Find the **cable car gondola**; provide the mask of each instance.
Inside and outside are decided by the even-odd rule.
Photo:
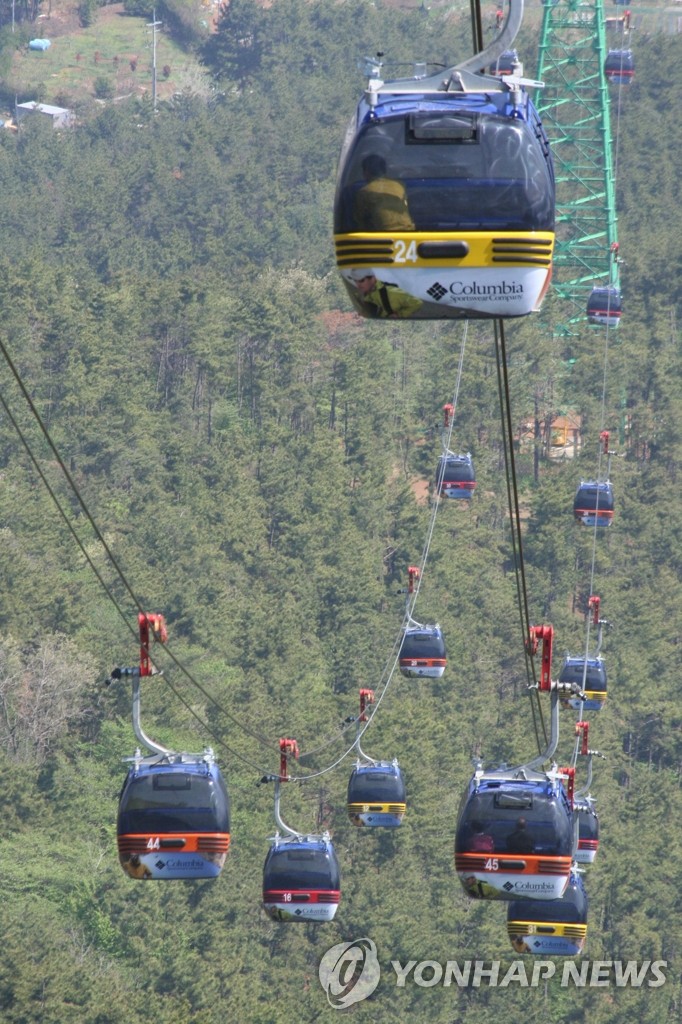
[[[399,655],[399,666],[401,674],[410,678],[424,677],[429,678],[442,678],[447,662],[446,649],[442,631],[439,625],[417,625],[408,627],[405,632]]]
[[[631,49],[610,49],[605,60],[604,71],[606,78],[610,83],[622,85],[629,85],[634,76],[635,66],[633,53]]]
[[[520,769],[485,772],[479,769],[473,777],[465,794],[457,825],[455,844],[455,866],[460,881],[467,894],[475,898],[510,900],[521,898],[530,900],[559,899],[568,884],[574,845],[574,821],[570,802],[558,774],[535,771],[526,766]]]
[[[438,461],[436,473],[436,483],[442,495],[449,498],[471,500],[476,484],[476,478],[471,453],[461,454],[448,453],[441,456]]]
[[[490,67],[488,72],[492,75],[509,75],[513,74],[515,66],[519,64],[518,50],[514,49],[510,49],[504,51]]]
[[[585,525],[605,528],[611,526],[614,514],[614,495],[611,481],[581,481],[574,499],[574,516],[577,521]]]
[[[596,860],[599,844],[599,818],[590,801],[576,803],[575,809],[578,816],[578,826],[579,830],[578,847],[575,856],[576,862],[582,864],[591,864]]]
[[[202,756],[169,753],[136,758],[129,771],[120,796],[117,829],[119,860],[124,871],[131,877],[139,879],[195,879],[217,877],[222,870],[230,844],[230,807],[228,794],[220,772],[210,752]]]
[[[333,845],[329,836],[275,836],[266,858],[263,871],[263,905],[268,916],[278,921],[328,922],[334,919],[340,900],[340,869]]]
[[[565,659],[559,675],[559,683],[575,683],[585,695],[584,701],[579,696],[562,698],[562,704],[575,710],[596,711],[600,710],[604,707],[607,697],[607,675],[604,661],[601,657],[589,658],[583,656],[569,657]]]
[[[350,821],[357,826],[380,827],[399,827],[402,823],[406,809],[406,790],[404,778],[396,760],[392,762],[378,762],[371,764],[357,763],[350,776],[347,792],[347,809]]]
[[[580,875],[575,871],[570,874],[569,884],[561,898],[549,900],[515,900],[509,903],[507,910],[507,930],[514,950],[518,953],[528,953],[546,956],[578,956],[583,950],[586,943],[588,906],[587,895]]]
[[[365,94],[350,125],[341,151],[334,211],[336,263],[356,310],[365,317],[423,319],[521,317],[538,309],[549,285],[554,244],[555,184],[550,144],[526,89],[526,79],[481,74],[479,70],[494,61],[519,28],[523,5],[512,0],[504,31],[485,51],[449,70],[430,76],[383,83],[375,65]],[[513,14],[518,23],[509,28]]]
[[[621,290],[614,286],[593,287],[587,303],[587,317],[590,324],[615,328],[619,325],[622,312]]]

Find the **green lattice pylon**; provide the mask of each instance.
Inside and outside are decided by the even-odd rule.
[[[607,48],[603,0],[559,0],[545,3],[539,53],[538,78],[546,84],[537,94],[535,102],[552,145],[557,183],[557,236],[554,259],[553,287],[556,295],[567,303],[565,323],[555,330],[556,334],[572,334],[571,325],[585,320],[586,303],[592,288],[598,285],[619,286],[619,273],[609,87],[604,70]]]

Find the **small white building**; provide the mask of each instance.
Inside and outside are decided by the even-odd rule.
[[[16,105],[15,116],[18,125],[29,115],[38,115],[44,118],[49,118],[54,128],[59,128],[68,127],[73,124],[74,114],[72,110],[47,104],[32,101]]]

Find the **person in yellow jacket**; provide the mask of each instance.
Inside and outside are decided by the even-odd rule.
[[[415,225],[409,211],[405,187],[400,181],[386,177],[387,166],[384,158],[377,154],[370,154],[362,161],[362,171],[367,183],[358,190],[354,204],[354,212],[355,220],[360,230],[387,231],[403,230],[414,231]]]
[[[386,283],[379,280],[371,269],[367,268],[350,270],[348,276],[358,291],[360,300],[370,317],[379,318],[410,318],[422,305],[423,301],[407,293],[394,284]]]

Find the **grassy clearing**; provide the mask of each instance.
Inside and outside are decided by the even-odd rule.
[[[75,103],[93,98],[97,80],[108,81],[113,98],[152,91],[152,34],[145,19],[125,16],[122,12],[122,5],[110,5],[99,9],[95,23],[86,29],[51,17],[38,22],[33,38],[42,36],[51,40],[51,46],[47,51],[18,50],[12,64],[13,86],[21,100],[35,99],[37,91],[44,102]],[[157,94],[160,99],[182,89],[188,78],[195,80],[201,77],[201,71],[195,59],[176,44],[160,27],[156,34]]]

